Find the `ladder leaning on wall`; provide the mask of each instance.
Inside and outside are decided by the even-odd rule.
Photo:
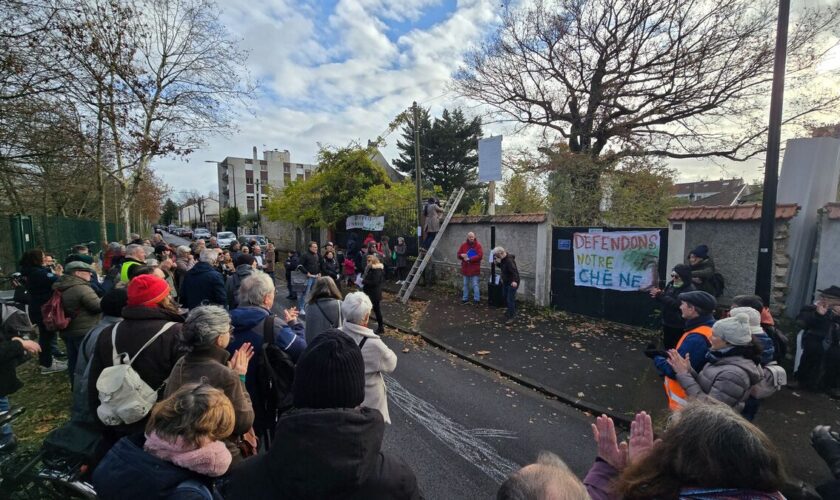
[[[465,192],[464,188],[460,188],[452,192],[448,199],[442,207],[446,212],[445,217],[433,241],[430,246],[425,252],[421,251],[421,255],[416,259],[409,273],[403,283],[398,293],[398,298],[403,304],[407,303],[421,276],[425,268],[431,259],[434,252],[439,242],[462,198]]]

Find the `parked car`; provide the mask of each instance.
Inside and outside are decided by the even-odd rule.
[[[237,239],[235,233],[231,232],[223,232],[217,232],[217,242],[220,247],[224,249],[227,248]]]
[[[238,241],[243,245],[247,245],[252,239],[255,239],[260,246],[262,247],[266,246],[269,242],[268,238],[264,235],[243,235],[238,237]]]
[[[192,238],[193,234],[193,229],[189,228],[184,227],[186,228],[181,228],[181,231],[179,235],[180,237],[189,239]]]
[[[212,235],[210,231],[206,228],[196,228],[193,234],[193,239],[197,240],[200,239],[209,239]]]

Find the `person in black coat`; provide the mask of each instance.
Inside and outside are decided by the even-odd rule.
[[[52,285],[61,277],[63,269],[59,264],[53,268],[45,266],[46,257],[43,251],[39,249],[34,249],[26,252],[20,261],[21,273],[25,279],[25,286],[30,298],[28,310],[30,319],[37,326],[39,331],[38,342],[41,347],[39,358],[42,373],[50,373],[67,370],[67,364],[53,359],[53,345],[55,341],[57,332],[48,332],[44,326],[41,311],[41,307],[49,301],[53,294]]]
[[[678,264],[673,269],[670,280],[663,290],[655,287],[650,290],[650,296],[658,301],[662,306],[663,345],[665,350],[673,349],[685,331],[685,323],[680,310],[680,301],[678,296],[682,293],[696,290],[691,280],[691,267],[684,264]]]
[[[321,275],[331,277],[338,284],[340,280],[340,271],[339,264],[335,256],[335,252],[332,250],[325,252],[323,260],[321,262]]]
[[[203,305],[212,304],[227,307],[227,297],[224,280],[221,273],[215,268],[218,254],[214,249],[204,249],[200,256],[200,261],[187,272],[182,281],[178,296],[183,307],[190,309]]]
[[[3,321],[0,333],[0,412],[10,411],[8,396],[21,388],[24,384],[17,378],[16,367],[28,359],[28,355],[38,353],[41,349],[38,343],[30,340],[25,340],[19,336],[21,332],[30,329],[31,325],[23,312],[6,305],[2,305],[3,308],[11,308],[15,311],[10,314]],[[10,425],[6,424],[0,428],[0,453],[11,452],[16,446],[17,442]],[[4,318],[8,311],[4,311]]]
[[[382,288],[385,278],[385,273],[384,266],[376,255],[368,255],[367,259],[368,263],[363,278],[363,291],[371,300],[378,325],[377,334],[384,334],[384,324],[381,309]]]
[[[382,447],[385,425],[382,415],[377,409],[361,407],[365,394],[365,368],[361,350],[351,338],[339,330],[330,329],[317,336],[304,352],[296,365],[293,387],[293,409],[283,414],[278,422],[274,444],[267,453],[247,460],[231,471],[218,487],[224,498],[253,500],[283,498],[300,500],[334,498],[346,499],[411,500],[423,498],[414,473],[404,462],[383,452]]]
[[[801,335],[801,353],[795,376],[801,388],[808,390],[825,390],[833,397],[840,399],[840,287],[833,286],[819,291],[819,296],[814,305],[805,306],[800,312],[797,318],[797,325],[804,331]]]
[[[289,300],[297,300],[297,296],[292,287],[291,273],[299,266],[299,257],[297,251],[289,251],[287,258],[284,263],[285,271],[285,276],[287,285],[288,295],[286,298]]]
[[[520,278],[515,260],[515,255],[507,253],[503,247],[496,247],[492,251],[495,264],[500,267],[501,280],[503,288],[503,295],[505,299],[507,308],[505,315],[507,324],[513,322],[516,313],[515,306],[515,297],[521,283]]]

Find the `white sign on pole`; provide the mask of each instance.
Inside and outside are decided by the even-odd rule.
[[[478,140],[479,168],[479,182],[501,181],[503,179],[502,174],[502,135]]]
[[[375,216],[356,215],[350,216],[346,219],[346,229],[361,229],[369,231],[382,231],[384,228],[384,216]]]

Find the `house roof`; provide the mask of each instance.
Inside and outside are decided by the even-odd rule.
[[[673,208],[667,218],[672,221],[713,220],[746,221],[761,219],[761,204],[743,204],[745,205],[725,206],[695,206]],[[796,204],[777,204],[776,209],[776,219],[781,220],[788,220],[794,217],[798,212],[801,207]]]
[[[451,224],[465,224],[488,223],[498,224],[523,223],[542,223],[547,221],[548,217],[546,213],[519,213],[515,214],[485,215],[463,215],[453,216],[450,221]]]
[[[826,204],[823,208],[823,212],[827,214],[828,219],[832,220],[836,220],[840,219],[840,203],[836,202]]]
[[[745,182],[740,178],[735,178],[731,179],[723,179],[715,181],[701,181],[695,182],[674,184],[674,195],[688,196],[692,193],[716,193],[731,189],[735,186],[741,187]]]

